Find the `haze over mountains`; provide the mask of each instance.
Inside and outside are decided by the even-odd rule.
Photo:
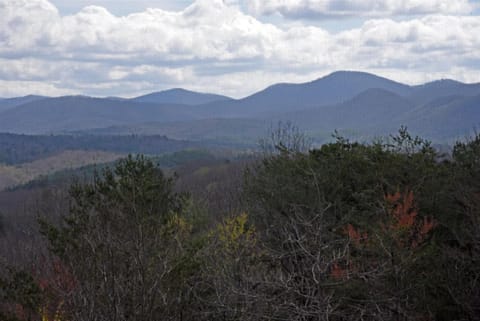
[[[0,113],[11,108],[30,102],[40,100],[47,97],[35,95],[27,95],[29,96],[11,98],[5,99],[4,98],[0,99]]]
[[[208,94],[198,93],[190,91],[180,88],[176,88],[168,90],[149,94],[137,97],[132,99],[133,101],[140,102],[163,104],[175,104],[194,105],[205,104],[217,101],[221,101],[230,100],[231,98],[225,96],[213,94]]]
[[[135,134],[147,135],[158,134],[177,139],[233,141],[253,141],[265,134],[269,126],[279,121],[290,120],[316,139],[320,141],[337,129],[358,137],[367,137],[395,132],[402,125],[406,125],[415,133],[436,141],[445,141],[463,137],[480,124],[480,84],[466,84],[451,80],[441,80],[417,86],[409,86],[367,73],[340,71],[308,83],[298,84],[276,84],[245,98],[235,99],[219,95],[198,93],[180,89],[174,89],[130,99],[106,98],[94,98],[82,96],[53,97],[31,96],[0,100],[0,132],[24,134],[56,134],[60,133],[124,135]]]

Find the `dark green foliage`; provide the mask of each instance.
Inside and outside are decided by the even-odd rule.
[[[284,150],[278,155],[266,158],[247,175],[246,188],[251,217],[257,227],[272,268],[282,275],[281,279],[293,278],[289,284],[271,283],[291,298],[287,301],[278,296],[277,306],[285,306],[284,314],[276,317],[287,320],[321,319],[338,320],[356,319],[360,314],[369,320],[386,320],[433,319],[437,320],[472,319],[476,314],[472,299],[479,303],[476,277],[479,271],[477,257],[478,232],[478,188],[473,188],[479,180],[472,180],[478,168],[475,164],[479,154],[476,148],[479,138],[467,144],[457,144],[454,153],[455,162],[439,161],[440,157],[426,141],[410,136],[403,127],[397,136],[392,137],[390,142],[378,142],[368,145],[353,143],[341,138],[306,154]],[[404,200],[411,194],[413,199],[403,217],[406,222],[411,214],[411,223],[403,223],[393,215],[387,197],[398,194]],[[302,308],[302,313],[291,309],[292,304]],[[468,205],[458,198],[468,196]],[[318,315],[314,319],[307,315]]]
[[[177,151],[190,147],[194,147],[198,144],[184,141],[172,140],[160,135],[146,136],[127,135],[123,136],[96,136],[86,135],[74,136],[70,135],[56,136],[37,136],[6,134],[0,134],[0,163],[12,164],[16,164],[28,162],[50,156],[66,150],[98,150],[124,153],[159,154]]]
[[[63,314],[65,320],[296,320],[300,321],[399,320],[480,320],[480,136],[456,145],[451,156],[441,155],[427,141],[410,135],[404,127],[388,140],[363,145],[337,136],[336,141],[308,151],[296,147],[305,145],[272,140],[278,151],[268,153],[248,169],[243,186],[225,181],[237,182],[237,167],[230,163],[212,164],[208,154],[190,152],[157,159],[168,162],[187,162],[193,154],[201,160],[198,166],[184,166],[182,177],[190,175],[196,179],[182,179],[176,187],[175,179],[166,177],[149,159],[139,156],[125,159],[95,175],[89,183],[75,183],[70,190],[71,209],[63,215],[61,224],[41,223],[42,230],[53,253],[60,258],[65,276],[71,276],[74,286],[72,292],[62,292],[65,303]],[[175,188],[192,192],[198,199],[174,192]]]
[[[4,216],[2,212],[0,212],[0,237],[3,233],[5,228]]]
[[[278,156],[264,159],[261,165],[251,175],[247,175],[247,192],[254,201],[254,206],[270,212],[274,210],[280,216],[285,216],[290,211],[302,210],[317,213],[327,207],[332,219],[337,222],[351,222],[355,220],[363,224],[374,218],[384,201],[384,195],[408,187],[416,192],[436,185],[443,178],[437,174],[440,169],[435,160],[437,156],[434,151],[426,142],[411,137],[403,129],[395,139],[393,144],[378,142],[371,145],[365,145],[348,141],[339,137],[337,142],[325,145],[306,154],[286,151]],[[272,214],[264,216],[261,212],[257,215],[259,220],[271,220],[273,224],[282,225],[282,221],[277,221],[278,217],[273,218]]]
[[[73,184],[70,193],[72,201],[70,212],[64,216],[63,224],[59,227],[42,222],[42,230],[48,239],[52,251],[61,258],[71,272],[76,281],[77,286],[68,302],[68,315],[75,320],[154,320],[163,315],[165,319],[176,317],[181,307],[177,303],[187,299],[182,291],[187,278],[193,272],[185,239],[190,232],[189,224],[183,217],[187,198],[173,192],[174,179],[164,177],[163,173],[149,160],[141,156],[134,158],[130,157],[119,162],[114,169],[107,168],[89,184]]]
[[[0,281],[0,319],[4,321],[34,320],[36,317],[43,301],[43,294],[40,288],[35,281],[30,273],[12,268],[3,268],[2,266]]]

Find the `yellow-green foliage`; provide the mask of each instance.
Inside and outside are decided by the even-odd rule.
[[[245,213],[241,213],[243,214],[226,219],[223,224],[217,225],[215,233],[222,248],[230,252],[235,252],[244,247],[252,246],[256,243],[255,230],[253,227],[248,224],[248,215]]]
[[[168,221],[165,227],[165,231],[174,237],[174,238],[180,246],[186,238],[191,234],[192,229],[192,225],[185,218],[180,216],[179,214],[175,213],[171,217]]]
[[[214,164],[216,165],[204,166],[203,166],[194,171],[194,175],[198,177],[204,177],[208,175],[223,173],[225,173],[229,168],[227,165],[223,164],[217,165],[219,164]]]
[[[49,314],[47,309],[45,308],[41,308],[40,312],[41,318],[42,321],[63,321],[61,308],[62,308],[63,303],[64,302],[60,303],[53,315],[53,316]]]
[[[194,172],[194,175],[197,176],[201,177],[205,176],[211,172],[212,168],[211,168],[207,166],[202,166],[204,167],[201,167]]]

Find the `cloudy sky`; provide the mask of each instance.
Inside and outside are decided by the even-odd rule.
[[[480,0],[74,0],[0,0],[0,97],[34,94],[54,95],[77,94],[130,97],[144,93],[177,87],[242,97],[277,82],[303,82],[315,79],[337,70],[355,70],[371,72],[410,84],[416,84],[440,78],[451,78],[466,82],[480,82]]]

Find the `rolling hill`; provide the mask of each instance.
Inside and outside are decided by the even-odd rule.
[[[88,129],[156,120],[160,122],[164,122],[193,119],[188,113],[187,106],[179,105],[158,105],[146,103],[79,96],[64,96],[66,97],[50,98],[29,102],[0,113],[0,132],[35,134],[48,134],[73,130]]]

